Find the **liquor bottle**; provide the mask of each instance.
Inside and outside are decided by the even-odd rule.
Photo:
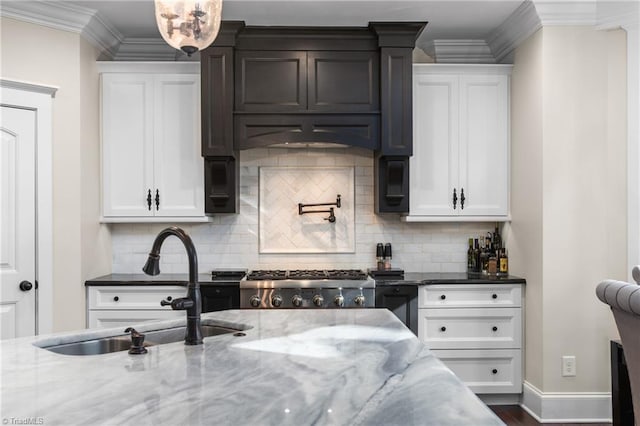
[[[507,253],[505,248],[504,248],[500,251],[500,255],[498,260],[499,266],[499,275],[502,276],[507,276],[508,274],[508,258]]]
[[[474,266],[474,255],[473,238],[469,238],[468,241],[467,262],[467,268],[468,272],[473,272]]]

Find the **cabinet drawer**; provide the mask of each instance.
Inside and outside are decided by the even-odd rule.
[[[498,308],[490,309],[482,308],[471,309],[419,309],[419,337],[430,349],[471,349],[494,348],[521,348],[521,310],[517,308]]]
[[[88,292],[89,298],[88,309],[120,309],[165,310],[170,311],[172,307],[168,306],[162,307],[159,302],[164,299],[185,297],[187,292],[186,287],[178,286],[149,286],[128,288],[124,286],[112,287],[89,287]]]
[[[456,284],[451,285],[426,285],[420,287],[419,298],[419,307],[424,308],[440,308],[449,307],[453,308],[462,307],[521,307],[521,284],[501,284],[497,285],[487,284],[472,285]]]
[[[143,311],[131,310],[112,310],[108,311],[104,310],[89,311],[88,318],[88,328],[103,328],[120,327],[123,329],[143,322],[165,320],[180,318],[186,318],[186,314],[184,311],[162,310],[158,310],[154,311],[150,310]]]
[[[521,350],[434,350],[433,353],[445,364],[473,391],[480,394],[499,393],[522,393],[522,373]]]

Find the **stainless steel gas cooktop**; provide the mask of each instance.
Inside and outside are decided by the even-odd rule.
[[[250,272],[240,284],[241,299],[240,308],[359,308],[374,307],[374,297],[375,281],[362,270],[347,269],[343,270],[258,270]]]

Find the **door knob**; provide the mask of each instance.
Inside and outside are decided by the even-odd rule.
[[[20,290],[25,291],[23,292],[29,291],[33,288],[33,284],[30,282],[25,280],[21,282],[20,282],[19,286]]]

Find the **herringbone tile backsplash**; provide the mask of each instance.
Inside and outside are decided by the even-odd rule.
[[[354,167],[260,167],[259,172],[259,253],[355,253]],[[330,213],[315,213],[299,214],[298,204],[335,203],[339,194],[341,198],[341,206],[320,206],[304,208],[304,212],[333,209],[336,220],[332,223],[328,221]]]
[[[240,214],[216,215],[210,224],[178,224],[191,235],[196,246],[200,272],[207,272],[214,268],[246,268],[250,269],[269,268],[369,268],[375,266],[375,246],[377,242],[393,244],[393,266],[409,272],[462,272],[466,270],[467,238],[493,229],[493,223],[403,223],[397,214],[375,215],[374,210],[374,193],[373,152],[361,149],[255,149],[240,152]],[[261,205],[259,185],[262,171],[269,168],[282,171],[286,168],[312,170],[319,168],[350,169],[354,171],[353,196],[349,198],[340,183],[339,190],[344,199],[353,203],[353,219],[346,220],[343,209],[336,210],[337,224],[350,225],[341,232],[353,236],[352,248],[346,252],[328,249],[329,236],[307,238],[286,247],[285,240],[279,240],[280,248],[289,252],[261,252],[260,238],[261,226]],[[167,224],[112,224],[113,273],[140,273],[155,236]],[[162,247],[161,270],[165,273],[186,273],[188,269],[184,249],[178,239],[168,239]],[[298,197],[284,201],[272,200],[266,205],[270,209],[284,209],[297,208]],[[322,202],[335,200],[335,188],[327,184],[331,191],[314,197],[306,202]],[[306,218],[324,231],[327,223],[319,223],[324,216],[313,214]],[[311,242],[318,252],[311,253],[300,247]],[[296,180],[295,172],[289,175],[283,172],[283,176],[291,182]],[[299,217],[292,214],[285,219],[299,221]],[[287,224],[283,218],[283,227],[288,233]],[[267,251],[275,249],[267,243]],[[318,247],[328,252],[319,252]]]

